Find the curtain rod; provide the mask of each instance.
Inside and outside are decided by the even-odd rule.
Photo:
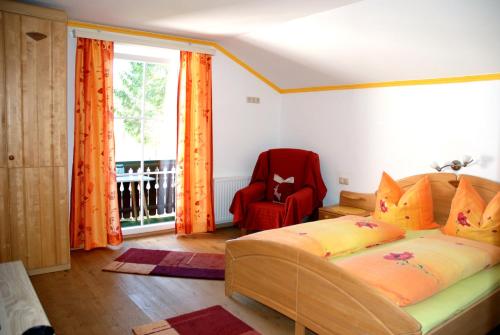
[[[81,37],[86,38],[97,39],[122,43],[136,44],[148,46],[169,48],[172,49],[188,51],[213,55],[216,55],[216,49],[212,47],[193,43],[167,40],[150,37],[129,35],[120,33],[110,32],[95,29],[81,28],[72,28],[72,34],[73,38]]]

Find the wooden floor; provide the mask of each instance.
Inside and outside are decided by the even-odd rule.
[[[237,295],[231,299],[224,296],[224,281],[216,281],[147,276],[102,272],[102,267],[124,252],[128,247],[206,252],[224,252],[224,241],[239,236],[239,231],[233,228],[219,229],[215,234],[201,234],[190,237],[177,237],[173,234],[129,240],[125,242],[124,247],[120,250],[99,249],[88,252],[82,251],[73,252],[71,258],[72,270],[30,277],[50,321],[58,335],[98,335],[131,334],[132,327],[219,304],[263,334],[268,335],[294,334],[293,322],[282,315],[250,299]]]

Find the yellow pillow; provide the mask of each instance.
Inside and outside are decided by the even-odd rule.
[[[457,236],[488,243],[498,246],[500,246],[500,193],[499,191],[487,206],[485,202],[466,178],[462,177],[452,202],[449,216],[446,224],[443,228],[443,232],[448,235]]]
[[[373,215],[374,218],[381,221],[394,224],[406,230],[419,230],[435,228],[439,226],[434,222],[432,196],[429,179],[426,175],[406,191],[402,190],[400,186],[384,171],[377,193],[375,211]]]

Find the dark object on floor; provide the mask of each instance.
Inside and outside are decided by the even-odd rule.
[[[42,326],[36,326],[29,329],[22,333],[24,334],[21,335],[54,335],[55,333],[54,329],[52,327],[48,326],[40,325]]]

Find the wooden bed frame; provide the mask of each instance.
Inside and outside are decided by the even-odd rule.
[[[307,328],[319,334],[353,335],[400,334],[421,334],[421,325],[411,316],[377,291],[346,272],[334,264],[314,255],[292,247],[274,242],[258,240],[236,240],[227,241],[226,250],[226,271],[225,288],[227,297],[237,292],[260,302],[295,320],[295,335],[304,335]],[[432,330],[429,334],[436,335],[485,334],[500,323],[500,289],[494,292]],[[433,192],[434,212],[436,221],[442,225],[446,222],[451,203],[460,177],[453,174],[436,174],[428,174]],[[489,201],[500,189],[499,183],[472,176],[466,176],[485,201]],[[357,200],[366,206],[367,201],[366,197],[371,195],[350,192],[345,194],[352,207]],[[417,175],[398,181],[405,190],[425,175]]]

